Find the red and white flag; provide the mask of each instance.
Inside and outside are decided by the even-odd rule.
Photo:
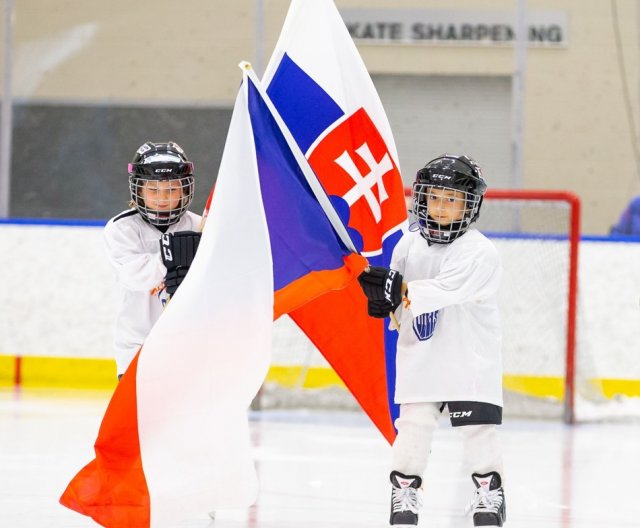
[[[196,257],[188,275],[152,330],[136,358],[118,385],[107,410],[95,444],[96,457],[71,482],[61,498],[61,504],[93,518],[102,525],[111,528],[129,527],[171,526],[174,521],[220,508],[246,507],[257,497],[257,483],[249,438],[247,408],[264,379],[269,366],[273,312],[273,284],[272,261],[266,223],[257,176],[256,163],[245,98],[242,90],[238,96],[217,181],[215,197]]]
[[[116,389],[103,420],[95,445],[96,458],[75,476],[60,499],[62,504],[92,518],[107,528],[139,528],[175,526],[175,522],[213,510],[248,506],[256,500],[257,480],[252,458],[246,410],[264,380],[270,363],[272,319],[304,304],[330,290],[343,288],[361,273],[367,261],[346,247],[352,244],[324,195],[314,175],[283,129],[257,79],[247,70],[235,106],[209,216],[194,263],[187,276]]]

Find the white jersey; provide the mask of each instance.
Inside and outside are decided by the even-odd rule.
[[[122,212],[110,220],[104,228],[104,239],[107,256],[115,272],[117,282],[121,290],[123,300],[117,319],[115,337],[115,355],[118,375],[124,373],[153,326],[161,314],[167,299],[166,291],[151,293],[162,281],[166,273],[160,254],[160,240],[162,233],[159,229],[145,221],[135,209]],[[198,215],[187,211],[177,223],[170,226],[166,232],[189,231],[197,230],[202,218]]]
[[[500,257],[494,245],[477,230],[471,229],[450,244],[428,244],[418,231],[405,233],[393,252],[391,268],[400,271],[408,285],[409,310],[399,306],[397,313],[401,327],[398,340],[396,365],[397,369],[395,403],[465,401],[487,402],[502,407],[502,388],[501,327],[496,297],[502,270]]]

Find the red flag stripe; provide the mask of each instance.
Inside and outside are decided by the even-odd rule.
[[[148,528],[150,524],[150,497],[142,465],[138,432],[136,379],[139,351],[127,371],[119,383],[106,411],[95,445],[96,458],[81,470],[69,484],[60,499],[61,504],[82,514],[89,516],[101,525],[108,528]]]

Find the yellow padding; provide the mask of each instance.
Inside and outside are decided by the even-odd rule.
[[[318,388],[323,388],[331,386],[335,386],[346,387],[334,370],[328,367],[311,367],[307,368],[300,366],[279,366],[275,365],[270,367],[269,371],[266,378],[267,382],[275,383],[286,388],[291,388],[298,387],[311,389]]]
[[[504,389],[521,394],[542,398],[551,398],[563,400],[565,392],[564,379],[560,377],[544,376],[505,375],[503,378],[503,385]]]
[[[117,382],[115,361],[108,359],[74,358],[61,358],[28,356],[21,358],[21,385],[26,388],[68,388],[113,390]],[[309,389],[323,388],[333,386],[344,387],[344,383],[330,367],[305,367],[298,365],[272,365],[269,370],[266,381],[288,388],[299,387]],[[564,379],[560,377],[547,376],[505,375],[503,381],[506,390],[534,397],[562,400],[565,392]],[[618,396],[640,397],[640,380],[624,379],[590,379],[588,388],[607,398]],[[16,362],[15,356],[0,355],[0,387],[10,387],[14,385]]]
[[[15,367],[15,357],[11,356],[0,356],[0,387],[11,387],[14,385]]]
[[[600,382],[602,393],[606,398],[611,398],[617,396],[640,396],[640,380],[618,379],[603,379],[598,381]]]
[[[505,375],[503,379],[504,389],[526,395],[541,398],[552,398],[563,401],[565,392],[564,379],[560,377],[544,376],[525,376]],[[594,395],[601,396],[610,399],[617,396],[634,397],[640,396],[640,380],[624,379],[593,378],[582,382],[577,388],[578,393],[586,394],[587,398]]]
[[[30,357],[22,357],[21,366],[21,385],[26,388],[60,387],[86,389],[111,389],[115,388],[117,381],[115,361],[107,359],[75,358]]]

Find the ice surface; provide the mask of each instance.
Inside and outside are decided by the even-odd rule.
[[[389,494],[388,480],[390,448],[360,412],[282,411],[252,412],[251,429],[261,490],[257,504],[248,510],[219,510],[214,523],[204,511],[199,518],[187,520],[178,528],[381,528],[387,526]],[[501,429],[505,454],[507,527],[520,528],[627,528],[640,526],[637,510],[637,482],[640,471],[640,424],[619,420],[611,422],[590,422],[571,427],[552,421],[507,421]],[[59,505],[58,498],[73,475],[93,457],[93,444],[109,395],[105,393],[65,393],[0,391],[0,527],[5,528],[76,528],[97,526],[93,521]],[[425,476],[425,504],[419,526],[438,528],[472,527],[472,521],[461,513],[471,495],[472,483],[461,467],[461,445],[456,432],[443,421],[435,436],[430,465]]]

